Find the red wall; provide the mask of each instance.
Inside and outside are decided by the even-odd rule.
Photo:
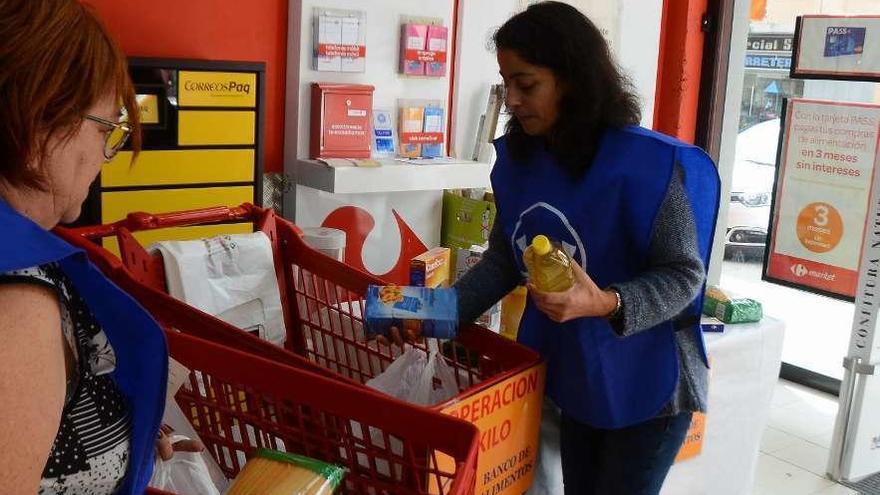
[[[266,62],[266,113],[264,166],[266,172],[280,172],[282,167],[287,29],[287,0],[229,1],[219,2],[215,0],[145,0],[131,1],[109,0],[86,0],[98,13],[128,55],[134,56]]]
[[[696,134],[696,123],[699,100],[703,50],[705,35],[701,27],[702,14],[707,10],[708,0],[664,0],[661,30],[658,76],[656,90],[654,118],[654,129],[693,144]]]

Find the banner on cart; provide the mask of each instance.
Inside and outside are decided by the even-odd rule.
[[[768,252],[764,269],[764,279],[848,300],[854,299],[862,244],[865,236],[871,183],[878,157],[878,132],[880,128],[880,106],[875,105],[796,99],[787,102],[778,163]]]
[[[520,495],[526,492],[532,483],[537,461],[541,410],[544,392],[545,368],[542,364],[524,371],[475,395],[466,398],[443,410],[444,413],[474,423],[480,431],[480,442],[475,495]],[[430,487],[432,493],[445,493],[434,484]]]

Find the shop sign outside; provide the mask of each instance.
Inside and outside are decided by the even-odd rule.
[[[748,35],[745,62],[745,69],[775,70],[788,72],[791,68],[792,56],[793,35],[785,33],[756,33]]]

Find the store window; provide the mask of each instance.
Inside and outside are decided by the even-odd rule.
[[[876,0],[843,0],[831,2],[819,0],[752,0],[745,59],[731,62],[730,76],[742,74],[743,86],[733,168],[721,284],[730,290],[761,300],[767,314],[786,321],[786,341],[783,353],[785,368],[832,383],[843,376],[842,359],[846,353],[853,313],[853,304],[762,281],[762,265],[767,239],[782,111],[785,99],[794,97],[880,104],[880,84],[836,81],[798,80],[789,78],[796,18],[806,14],[880,14],[880,3]]]
[[[749,33],[745,63],[741,112],[739,129],[743,130],[761,122],[779,118],[784,98],[803,96],[803,81],[788,79],[792,58],[793,33],[787,33]]]

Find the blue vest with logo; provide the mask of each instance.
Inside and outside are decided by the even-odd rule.
[[[514,160],[509,154],[504,136],[495,142],[497,157],[491,178],[498,208],[497,219],[512,247],[519,269],[526,275],[521,256],[533,237],[542,233],[560,242],[601,288],[632,280],[648,268],[647,261],[655,219],[663,202],[676,164],[683,170],[683,185],[694,213],[700,256],[708,268],[718,206],[720,182],[713,162],[702,150],[664,135],[635,126],[605,130],[590,168],[579,178],[573,178],[547,150],[535,149],[526,163]],[[618,337],[605,318],[583,318],[560,324],[551,321],[529,301],[519,327],[518,340],[542,354],[548,364],[547,392],[565,414],[582,423],[601,428],[620,428],[636,424],[656,416],[669,401],[678,381],[679,368],[674,336],[677,323],[670,321],[628,337]],[[690,323],[684,331],[696,332],[705,361],[705,349],[698,320],[702,303],[702,292],[679,319]]]
[[[164,409],[168,366],[167,348],[162,330],[149,314],[134,300],[104,276],[86,257],[85,253],[55,236],[13,210],[0,199],[0,225],[7,241],[0,243],[0,273],[56,262],[72,282],[102,327],[117,357],[117,365],[112,377],[131,407],[132,423],[128,472],[121,490],[115,492],[124,495],[143,494],[152,474],[155,444]]]

